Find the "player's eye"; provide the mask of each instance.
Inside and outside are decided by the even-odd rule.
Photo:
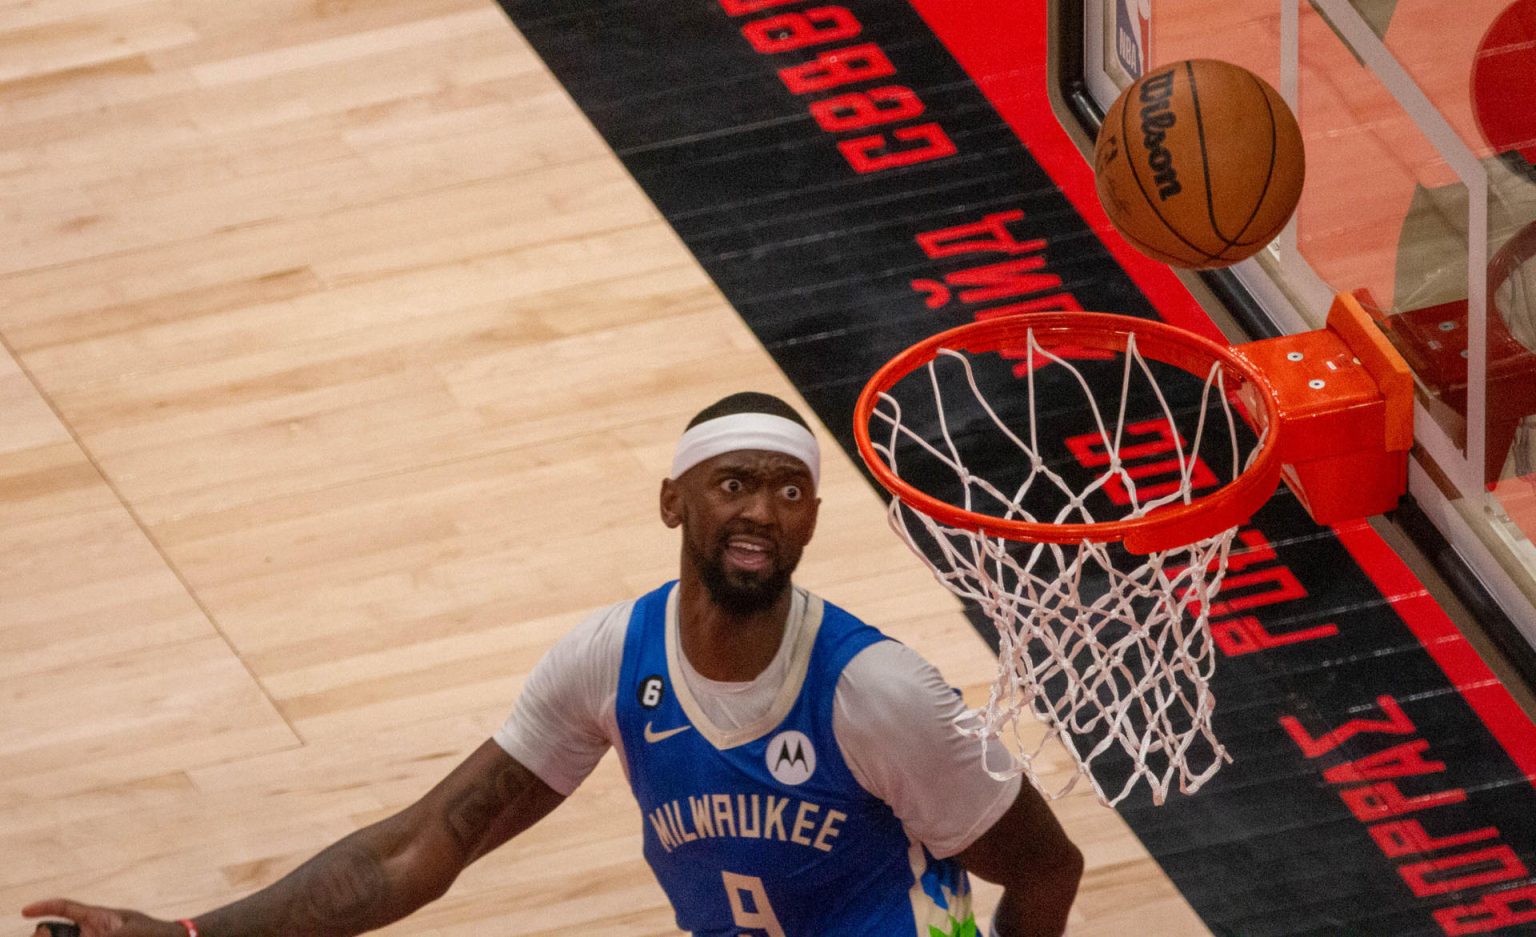
[[[720,484],[721,490],[729,494],[736,494],[741,492],[744,488],[742,481],[738,478],[725,478]]]
[[[799,501],[803,496],[803,492],[799,485],[785,485],[781,490],[781,497],[790,501]]]

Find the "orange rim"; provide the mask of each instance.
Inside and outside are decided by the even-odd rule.
[[[1166,323],[1120,315],[1084,312],[1048,312],[1002,316],[963,325],[929,337],[898,354],[874,374],[866,384],[855,406],[854,433],[860,455],[881,484],[904,504],[950,526],[1019,541],[1063,544],[1121,541],[1132,553],[1145,554],[1194,544],[1247,521],[1277,489],[1280,479],[1277,439],[1282,419],[1274,391],[1264,376],[1227,347]],[[1137,349],[1145,358],[1169,364],[1201,377],[1217,362],[1261,390],[1257,397],[1265,412],[1248,416],[1263,438],[1248,466],[1231,483],[1187,503],[1158,508],[1144,517],[1096,523],[1057,524],[1014,520],[966,510],[916,489],[893,472],[877,452],[870,436],[870,423],[880,397],[908,375],[932,361],[944,349],[977,354],[1023,345],[1032,330],[1043,346],[1064,345],[1124,353],[1130,335],[1136,335]]]

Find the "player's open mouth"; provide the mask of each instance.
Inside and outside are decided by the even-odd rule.
[[[725,558],[733,566],[742,570],[756,572],[768,570],[771,566],[773,553],[769,544],[756,538],[732,537],[727,543]]]

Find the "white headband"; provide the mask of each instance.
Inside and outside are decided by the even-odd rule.
[[[789,455],[805,463],[815,484],[819,484],[819,446],[813,434],[802,425],[786,418],[764,413],[753,412],[732,414],[705,421],[687,430],[678,441],[671,469],[671,478],[676,479],[689,469],[703,461],[726,452],[745,450],[765,450]]]

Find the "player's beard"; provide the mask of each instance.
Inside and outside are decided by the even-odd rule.
[[[727,613],[740,616],[755,614],[772,608],[787,588],[800,558],[800,551],[786,552],[777,544],[771,568],[761,575],[727,569],[725,556],[730,536],[738,531],[724,530],[709,547],[695,543],[694,538],[684,537],[701,580],[714,603]]]

